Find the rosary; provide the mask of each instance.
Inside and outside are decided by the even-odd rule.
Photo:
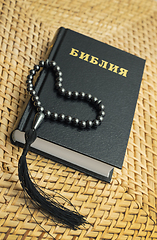
[[[36,108],[37,112],[34,119],[33,123],[32,128],[25,133],[25,144],[22,155],[21,155],[18,166],[18,171],[20,182],[23,188],[24,192],[30,196],[31,200],[39,209],[43,209],[45,214],[48,216],[50,216],[57,221],[75,230],[81,225],[86,223],[85,217],[81,215],[75,210],[70,210],[59,203],[54,197],[50,195],[45,193],[38,185],[31,180],[28,169],[26,159],[27,152],[29,151],[30,145],[34,142],[37,137],[36,129],[38,128],[45,118],[49,119],[53,121],[57,121],[65,123],[81,129],[86,129],[95,128],[99,126],[103,120],[105,115],[104,108],[105,108],[101,101],[89,94],[83,92],[71,91],[65,90],[62,86],[63,81],[62,74],[60,68],[55,61],[51,61],[50,62],[48,58],[46,61],[40,61],[39,64],[34,66],[34,69],[30,70],[30,73],[27,77],[27,91],[30,93],[33,104]],[[75,118],[70,116],[66,116],[63,114],[59,114],[55,112],[51,112],[50,110],[45,110],[40,101],[39,97],[34,89],[32,81],[35,74],[39,71],[41,67],[52,70],[55,76],[55,88],[60,95],[64,97],[69,99],[80,100],[84,101],[90,104],[95,108],[97,115],[95,119],[86,121]],[[62,198],[73,206],[68,200],[63,197]]]
[[[44,61],[40,61],[39,65],[35,65],[34,67],[35,68],[30,71],[30,75],[27,76],[27,89],[31,96],[31,98],[35,107],[37,108],[37,112],[41,115],[39,119],[43,119],[45,117],[54,121],[55,120],[59,120],[57,121],[68,123],[66,124],[71,124],[76,127],[83,128],[81,129],[87,128],[96,127],[100,125],[103,120],[103,118],[105,115],[104,108],[105,108],[101,101],[94,97],[90,94],[85,94],[84,92],[70,91],[65,90],[62,86],[63,81],[62,74],[62,73],[59,66],[58,67],[55,61],[52,61],[50,63],[48,58],[44,63]],[[48,110],[44,110],[44,108],[41,104],[39,97],[36,93],[33,87],[33,82],[32,84],[33,77],[36,73],[36,72],[40,70],[40,67],[51,68],[55,73],[56,78],[55,81],[55,87],[58,93],[66,98],[71,99],[78,99],[89,102],[96,110],[97,111],[97,115],[96,119],[84,121],[85,120],[80,120],[77,118],[73,118],[70,116],[66,116],[63,114],[52,113]]]

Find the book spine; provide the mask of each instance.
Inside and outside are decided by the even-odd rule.
[[[30,100],[30,96],[29,96],[25,103],[25,104],[22,111],[15,124],[14,130],[17,129],[21,131],[23,131],[24,128],[27,121],[27,119],[33,110],[33,106],[31,101]],[[45,61],[47,58],[51,61],[53,60],[54,56],[57,51],[66,31],[66,29],[62,27],[58,29],[50,46],[45,56]],[[46,75],[46,73],[45,71],[41,71],[37,77],[36,76],[35,83],[35,91],[38,93],[42,85],[44,79],[44,75]],[[13,141],[12,137],[12,133],[11,136],[11,141]]]

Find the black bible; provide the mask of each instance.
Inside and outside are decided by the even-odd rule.
[[[121,50],[71,30],[61,27],[57,32],[52,43],[44,59],[54,60],[60,67],[63,74],[63,88],[73,91],[89,93],[101,99],[105,107],[105,116],[100,126],[96,128],[86,129],[80,129],[62,122],[46,119],[37,130],[37,138],[31,146],[31,151],[39,154],[89,175],[104,181],[110,182],[114,167],[121,169],[122,167],[131,128],[138,96],[144,68],[145,60]],[[95,118],[95,112],[90,105],[83,101],[77,100],[71,100],[57,94],[54,87],[54,76],[52,71],[43,69],[36,78],[35,85],[35,89],[39,96],[43,106],[52,112],[63,113],[67,116],[73,116],[73,117],[86,120]],[[19,118],[11,135],[11,141],[15,144],[21,146],[25,143],[24,134],[25,130],[30,130],[36,111],[29,96],[27,102]]]

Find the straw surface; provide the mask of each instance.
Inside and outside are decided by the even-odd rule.
[[[29,169],[34,179],[40,186],[56,190],[70,200],[81,214],[83,214],[92,225],[88,225],[84,228],[75,231],[62,227],[47,219],[31,206],[31,211],[38,222],[57,239],[68,240],[118,239],[123,240],[134,240],[157,239],[157,137],[157,1],[136,0],[112,0],[108,1],[98,0],[87,1],[83,0],[76,1],[68,0],[59,1],[45,0],[34,1],[28,0],[1,0],[0,7],[0,44],[1,48],[0,63],[0,116],[1,120],[0,139],[0,239],[34,240],[41,239],[52,239],[36,222],[30,214],[25,203],[23,192],[18,179],[17,165],[22,149],[10,144],[10,134],[27,97],[26,86],[26,78],[30,69],[42,59],[58,27],[63,26],[79,32],[146,59],[146,65],[126,154],[122,171],[115,169],[111,183],[107,184],[77,171],[46,159],[38,155],[29,153]]]

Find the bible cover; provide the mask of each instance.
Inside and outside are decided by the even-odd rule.
[[[42,124],[37,131],[38,139],[42,140],[39,145],[38,142],[32,146],[31,150],[44,156],[60,162],[66,165],[92,176],[105,181],[110,182],[114,166],[121,169],[123,162],[131,128],[135,109],[141,83],[145,60],[113,47],[68,29],[60,28],[54,38],[52,46],[49,49],[46,58],[56,61],[60,67],[63,74],[63,87],[68,90],[89,93],[101,100],[105,107],[105,116],[101,125],[95,129],[83,130],[56,121],[46,120]],[[52,71],[42,70],[36,81],[35,88],[40,97],[40,100],[44,109],[78,118],[83,120],[96,119],[95,111],[85,102],[77,100],[70,100],[58,95],[54,88],[54,76]],[[28,97],[28,101],[12,133],[11,137],[12,143],[22,146],[24,139],[22,134],[32,125],[33,119],[36,112],[30,99]],[[98,169],[95,168],[99,165]]]

